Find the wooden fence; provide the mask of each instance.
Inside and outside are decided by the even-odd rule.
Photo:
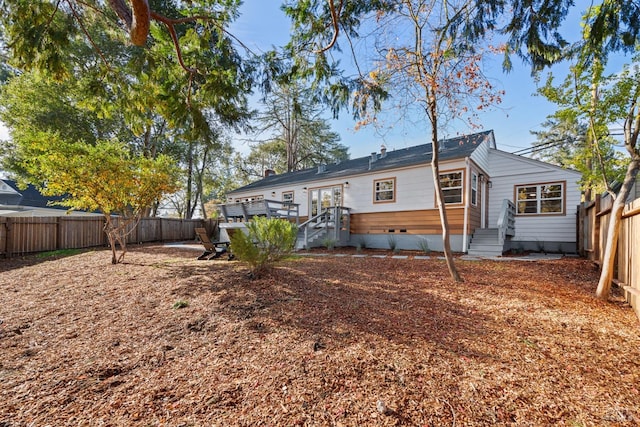
[[[109,244],[103,230],[104,224],[104,218],[96,216],[86,217],[63,216],[59,217],[0,217],[0,256],[8,257],[33,253],[64,249],[72,249],[105,246]],[[143,218],[132,233],[128,235],[127,243],[163,242],[168,241],[191,240],[195,238],[195,227],[206,227],[210,234],[216,230],[216,221],[199,219],[189,220],[166,218]]]
[[[634,309],[640,319],[640,197],[632,202],[626,205],[623,215],[620,235],[617,248],[616,263],[616,269],[614,277],[614,282],[625,290],[626,299]],[[578,245],[580,254],[601,265],[604,253],[604,248],[609,234],[607,234],[613,200],[609,195],[595,201],[581,205],[579,211],[578,234]]]

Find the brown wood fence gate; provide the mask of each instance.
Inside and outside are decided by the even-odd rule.
[[[626,298],[640,319],[640,197],[627,205],[623,213],[621,230],[617,248],[616,270],[613,281],[624,289]],[[578,246],[580,254],[601,265],[605,244],[608,238],[607,231],[610,218],[613,199],[607,195],[593,202],[582,204],[579,210],[578,233]]]
[[[59,217],[0,217],[0,256],[8,257],[33,253],[64,249],[73,249],[104,246],[108,245],[104,230],[104,218],[97,216],[84,217],[76,216],[63,216]],[[211,233],[215,228],[216,221],[197,219],[189,220],[169,218],[143,218],[132,233],[128,235],[127,243],[163,242],[168,241],[191,240],[195,238],[195,228],[205,226]]]

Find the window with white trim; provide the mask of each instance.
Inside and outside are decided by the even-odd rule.
[[[477,204],[478,184],[478,175],[474,172],[472,172],[471,177],[471,204],[474,206],[478,205]]]
[[[463,185],[463,175],[462,171],[455,172],[441,173],[440,175],[440,182],[445,204],[451,204],[462,203]]]
[[[387,179],[375,180],[374,183],[374,203],[393,202],[395,201],[395,178],[385,178]]]
[[[565,187],[563,182],[557,182],[555,183],[535,184],[516,187],[517,209],[517,214],[526,215],[564,214],[564,193]]]
[[[264,196],[260,195],[255,195],[257,196],[252,196],[240,198],[236,198],[235,201],[236,203],[243,202],[247,202],[263,200],[264,198]]]
[[[292,191],[282,192],[282,202],[285,203],[293,203],[294,201],[294,192]]]

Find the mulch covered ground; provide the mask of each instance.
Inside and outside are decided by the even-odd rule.
[[[531,262],[457,261],[466,283],[451,284],[443,260],[334,257],[304,257],[285,262],[260,279],[250,280],[239,262],[194,260],[199,253],[182,248],[142,246],[130,249],[124,264],[112,266],[109,251],[90,251],[67,257],[0,259],[0,427],[17,426],[483,426],[503,425],[630,426],[640,424],[640,322],[633,312],[617,295],[607,304],[593,298],[598,274],[591,262],[578,259]]]

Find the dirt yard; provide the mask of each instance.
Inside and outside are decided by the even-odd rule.
[[[303,257],[286,262],[261,279],[249,280],[242,265],[234,261],[197,261],[194,250],[156,246],[133,247],[122,265],[111,266],[109,251],[90,251],[71,256],[0,260],[0,426],[506,426],[631,426],[640,424],[640,323],[631,309],[616,296],[607,304],[593,298],[598,273],[590,262],[577,259],[531,262],[457,261],[466,283],[455,285],[449,281],[443,260],[335,257]]]

